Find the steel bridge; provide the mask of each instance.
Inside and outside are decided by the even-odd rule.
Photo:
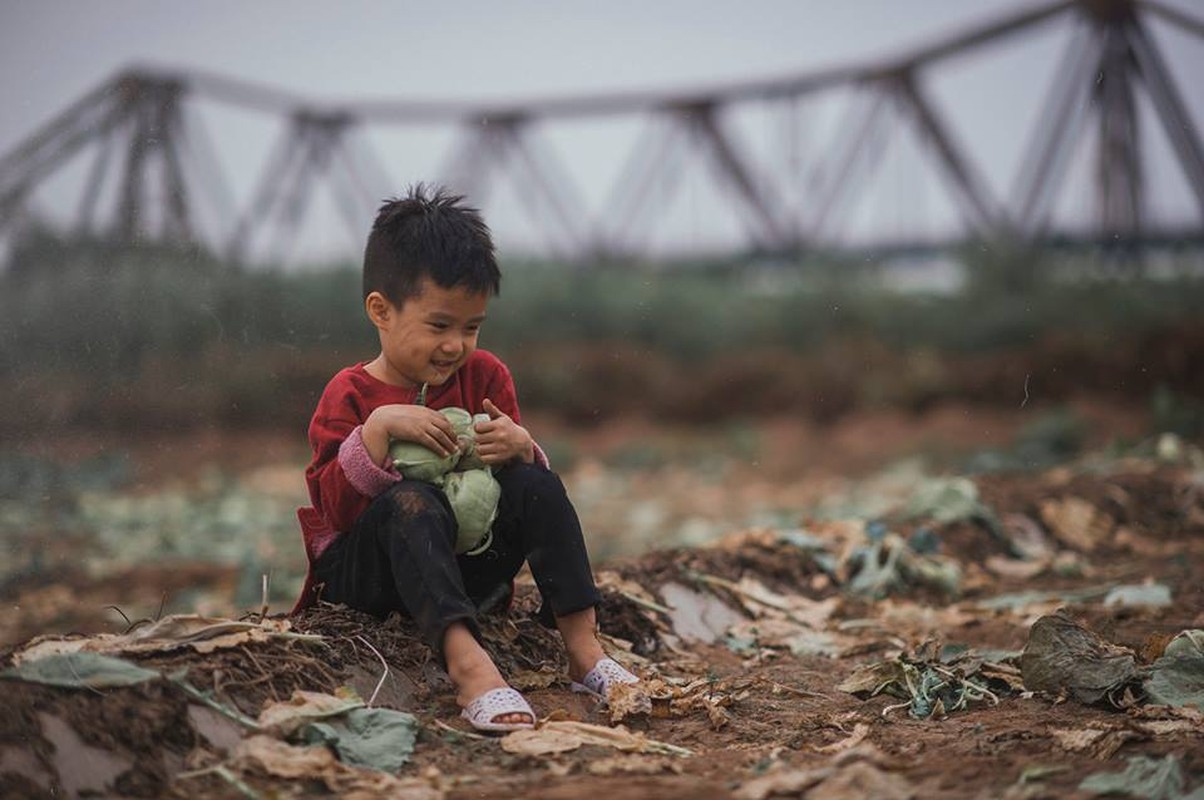
[[[773,254],[868,246],[842,235],[842,218],[859,194],[873,190],[886,136],[903,129],[912,133],[958,213],[958,230],[943,239],[906,237],[872,244],[885,250],[939,248],[970,241],[1118,243],[1132,248],[1171,242],[1204,245],[1204,145],[1190,109],[1149,26],[1152,18],[1196,40],[1204,39],[1204,21],[1153,0],[1060,0],[1019,10],[890,59],[689,91],[633,92],[489,105],[454,102],[373,102],[319,103],[300,95],[211,74],[131,69],[90,91],[0,160],[0,233],[12,233],[29,220],[32,195],[69,161],[93,157],[78,188],[73,232],[121,241],[198,242],[243,262],[296,234],[317,187],[324,182],[357,246],[388,181],[382,160],[363,134],[367,128],[432,126],[457,132],[438,178],[487,208],[490,189],[506,179],[547,242],[545,254],[576,259],[641,257],[663,200],[681,186],[685,153],[701,164],[738,224],[744,252]],[[982,163],[932,96],[931,81],[946,62],[1016,37],[1031,36],[1057,19],[1070,24],[1071,34],[1037,109],[1008,197],[1000,197],[985,178]],[[769,169],[727,119],[741,104],[764,103],[790,118],[800,101],[833,92],[849,96],[837,132],[806,169]],[[585,203],[577,178],[542,133],[568,121],[639,118],[647,124],[627,153],[600,214]],[[242,202],[229,196],[216,149],[192,107],[196,100],[258,112],[281,121],[283,132],[262,166],[254,192]],[[1139,98],[1144,96],[1159,122],[1194,206],[1188,222],[1169,227],[1150,214],[1151,189]],[[1067,182],[1068,164],[1089,142],[1092,147],[1092,220],[1075,230],[1058,229],[1052,207]],[[207,202],[234,208],[233,220],[218,235],[200,235],[196,210]]]

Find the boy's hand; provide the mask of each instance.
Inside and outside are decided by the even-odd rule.
[[[391,438],[421,444],[441,456],[449,455],[459,449],[453,426],[446,416],[432,409],[417,405],[391,404],[381,406],[372,411],[363,426],[362,434],[365,446],[374,463],[383,464],[388,453],[388,446]]]
[[[483,462],[489,465],[501,464],[517,458],[527,463],[534,463],[534,444],[532,438],[526,429],[520,426],[493,404],[491,400],[484,399],[484,408],[491,421],[478,423],[474,428],[476,435],[476,452]]]

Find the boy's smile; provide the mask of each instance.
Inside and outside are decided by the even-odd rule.
[[[381,344],[381,354],[365,368],[370,374],[386,383],[417,388],[425,383],[438,386],[450,379],[476,349],[479,330],[486,317],[488,294],[470,292],[462,287],[442,288],[429,278],[423,278],[419,294],[406,300],[399,308],[378,292],[371,293],[365,300],[366,312],[378,330]]]

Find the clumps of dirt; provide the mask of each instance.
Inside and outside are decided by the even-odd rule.
[[[420,671],[433,656],[419,638],[417,627],[412,619],[399,613],[392,614],[383,620],[370,614],[343,606],[323,603],[303,610],[292,617],[293,628],[300,632],[325,636],[330,653],[327,663],[336,668],[374,658],[368,647],[369,643],[391,664]]]
[[[294,629],[326,637],[329,652],[324,665],[333,674],[344,674],[356,666],[370,670],[379,668],[379,659],[415,677],[423,676],[441,686],[447,682],[434,653],[421,638],[414,620],[405,614],[394,613],[382,620],[369,614],[345,607],[324,604],[302,611],[293,618]],[[550,668],[563,670],[566,666],[559,634],[538,614],[539,596],[533,585],[519,584],[508,613],[484,613],[479,619],[483,643],[503,673],[520,670],[534,671]]]
[[[660,636],[661,630],[645,610],[632,600],[619,592],[602,589],[602,602],[597,610],[599,628],[603,634],[631,643],[633,652],[641,656],[650,656],[659,651],[662,644]]]
[[[811,584],[823,571],[807,551],[783,541],[776,532],[755,530],[741,534],[729,536],[710,546],[656,551],[634,559],[619,560],[613,566],[622,577],[650,587],[656,587],[669,582],[692,583],[698,573],[735,582],[746,576],[754,577],[773,590],[794,592]]]
[[[520,583],[516,588],[510,613],[492,613],[481,615],[479,621],[485,646],[504,675],[518,671],[537,672],[543,670],[552,670],[562,674],[568,669],[562,641],[550,618],[539,613],[540,598],[533,584]]]
[[[980,563],[991,557],[1012,557],[1011,549],[1006,541],[992,535],[980,522],[966,521],[956,521],[937,528],[939,536],[939,551],[964,563]]]
[[[205,591],[216,596],[232,596],[239,574],[239,567],[226,564],[180,561],[168,564],[157,561],[107,572],[99,577],[76,565],[21,575],[0,585],[0,602],[22,609],[20,614],[7,614],[0,618],[0,642],[21,642],[38,635],[74,631],[121,630],[129,623],[122,618],[127,611],[132,616],[138,613],[131,609],[143,609],[143,613],[172,613],[177,602],[170,602],[171,598],[187,597]]]
[[[208,693],[219,702],[229,705],[250,716],[257,715],[265,702],[286,700],[297,689],[332,691],[345,682],[345,664],[329,645],[318,650],[312,645],[289,641],[271,640],[203,654],[186,649],[137,660],[141,665],[157,669],[166,674],[182,673],[182,678],[199,691]]]
[[[1204,488],[1193,484],[1181,469],[1167,466],[1117,472],[1106,475],[1067,472],[1059,470],[1041,474],[1004,474],[980,476],[976,481],[985,502],[992,507],[1029,515],[1040,519],[1042,502],[1069,497],[1081,498],[1109,517],[1115,524],[1136,527],[1152,536],[1169,536],[1204,532]]]
[[[2,796],[58,796],[75,793],[72,783],[81,780],[73,771],[88,772],[99,768],[112,770],[111,786],[122,797],[162,797],[188,755],[200,744],[188,717],[188,700],[164,680],[117,689],[69,692],[30,684],[21,684],[19,690],[8,694],[0,741],[31,751],[49,778],[49,786],[34,793]],[[79,762],[100,760],[102,764]]]

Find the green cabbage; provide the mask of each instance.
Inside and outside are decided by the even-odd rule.
[[[431,483],[442,488],[448,498],[457,522],[458,532],[455,552],[476,554],[488,548],[492,538],[488,534],[496,516],[501,490],[491,471],[476,454],[475,424],[490,420],[489,414],[472,415],[462,408],[451,407],[440,410],[452,424],[460,447],[459,451],[445,457],[440,456],[421,444],[391,439],[388,456],[404,478]]]
[[[487,548],[492,539],[485,539],[496,517],[501,490],[500,486],[489,469],[474,469],[467,471],[450,473],[444,477],[443,487],[456,518],[458,529],[455,551],[460,554],[471,551],[480,552]]]
[[[398,440],[392,440],[389,446],[389,456],[395,466],[401,473],[404,478],[429,482],[445,474],[454,468],[459,458],[459,454],[453,452],[450,456],[442,457],[423,445],[413,442]]]
[[[463,451],[463,441],[461,441],[462,451],[445,457],[418,443],[392,439],[389,446],[389,455],[395,467],[408,479],[430,482],[456,468]],[[451,423],[458,439],[466,435],[471,435],[473,417],[466,410],[456,407],[449,407],[440,411]]]
[[[463,471],[473,469],[484,469],[488,466],[478,456],[476,448],[476,440],[475,425],[482,422],[487,422],[491,419],[488,414],[481,413],[472,416],[470,422],[466,427],[466,432],[460,435],[461,454],[457,469]]]

